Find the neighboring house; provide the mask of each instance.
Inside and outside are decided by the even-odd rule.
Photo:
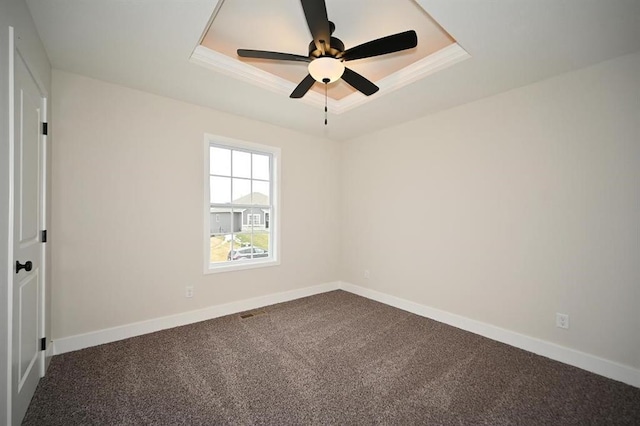
[[[265,207],[269,205],[269,196],[255,192],[235,200],[231,203],[229,208],[215,207],[210,207],[210,213],[211,217],[210,224],[210,230],[211,234],[225,234],[233,232],[249,231],[252,226],[254,230],[258,229],[262,230],[269,229],[269,209]]]
[[[233,222],[230,209],[210,207],[210,213],[211,217],[210,222],[210,229],[211,235],[218,234],[227,234],[233,232],[240,232],[242,229],[242,212],[238,211],[233,213]]]

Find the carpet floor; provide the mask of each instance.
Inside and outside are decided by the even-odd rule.
[[[45,378],[41,380],[24,420],[23,425],[132,425],[301,424],[349,424],[528,425],[570,425],[619,424],[640,425],[640,389],[400,310],[339,290],[267,307],[247,319],[237,314],[55,356]]]

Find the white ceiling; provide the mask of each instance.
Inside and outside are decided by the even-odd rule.
[[[640,0],[416,0],[472,57],[392,92],[379,91],[370,102],[338,115],[329,115],[329,126],[324,126],[322,111],[315,106],[291,99],[287,96],[202,67],[189,60],[219,0],[26,0],[52,64],[55,68],[193,103],[335,140],[345,140],[373,131],[608,59],[640,50]],[[357,8],[346,9],[336,19],[330,14],[340,0],[326,0],[329,15],[338,28],[380,28],[380,37],[395,32],[398,18],[387,12],[377,15],[372,6],[363,13]],[[256,40],[286,38],[276,32],[282,25],[300,26],[300,22],[277,22],[280,15],[273,13],[269,35],[255,34]],[[273,8],[293,8],[302,17],[300,3],[295,0],[272,0]],[[341,33],[340,37],[349,47],[368,39],[349,41]],[[401,1],[410,2],[415,0],[375,0],[368,3]],[[238,48],[266,48],[262,43]],[[306,52],[292,51],[283,45],[282,51],[301,54]]]
[[[288,62],[238,58],[236,52],[238,48],[243,48],[291,53],[307,56],[309,44],[312,40],[302,8],[297,0],[258,2],[254,0],[220,0],[220,6],[201,44],[204,48],[216,51],[247,65],[248,70],[258,68],[293,84],[283,93],[288,95],[307,74],[307,64],[302,62]],[[348,67],[376,83],[382,79],[454,43],[453,39],[413,0],[364,0],[332,1],[327,2],[328,17],[337,26],[333,36],[343,41],[346,49],[386,36],[410,30],[416,31],[419,42],[418,47],[400,52],[346,63]],[[338,100],[357,92],[341,79],[328,87],[328,97]],[[366,16],[384,17],[371,26],[373,20],[358,18],[359,10],[367,10]],[[318,83],[312,89],[324,95],[324,85]],[[292,3],[299,7],[291,7]],[[358,97],[366,98],[358,93]]]

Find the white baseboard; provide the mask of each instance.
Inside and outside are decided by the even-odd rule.
[[[246,311],[339,289],[373,300],[428,318],[564,363],[640,388],[640,370],[589,354],[461,316],[393,296],[377,291],[344,282],[334,282],[213,306],[203,309],[97,331],[54,340],[52,347],[55,355],[125,339],[162,330]]]
[[[56,355],[150,333],[166,329],[190,324],[215,318],[255,309],[274,304],[293,300],[338,289],[340,288],[340,282],[334,282],[248,299],[209,307],[202,309],[154,319],[96,331],[53,340],[53,354]]]
[[[616,380],[640,388],[640,370],[589,354],[488,324],[410,301],[373,290],[348,283],[342,282],[340,288],[346,291],[425,317],[519,348],[554,360],[580,368],[611,379]]]

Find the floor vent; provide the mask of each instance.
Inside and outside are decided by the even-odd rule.
[[[257,316],[262,315],[266,313],[265,311],[251,311],[253,312],[248,312],[240,315],[241,320],[242,319],[245,319]]]

